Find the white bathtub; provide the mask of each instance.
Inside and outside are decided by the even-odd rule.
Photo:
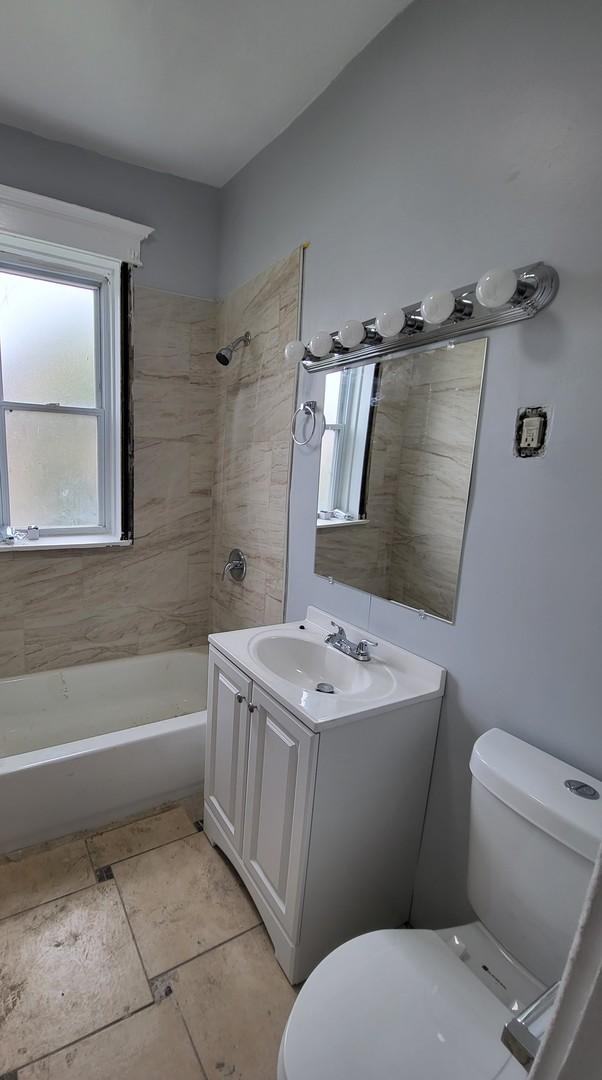
[[[39,842],[110,823],[192,792],[203,785],[206,720],[207,649],[189,649],[104,662],[0,680],[0,852],[4,853]]]

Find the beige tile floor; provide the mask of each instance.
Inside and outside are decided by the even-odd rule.
[[[275,1080],[278,1043],[295,995],[274,959],[273,950],[248,894],[225,860],[194,827],[191,805],[174,807],[94,836],[73,839],[12,857],[0,864],[0,1080],[215,1080]]]

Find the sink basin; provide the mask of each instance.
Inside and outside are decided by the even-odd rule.
[[[251,642],[249,651],[252,657],[274,674],[307,691],[316,691],[317,683],[331,683],[335,693],[351,695],[359,699],[369,696],[374,699],[389,693],[393,686],[393,678],[387,668],[376,660],[360,662],[344,655],[323,642],[283,633],[261,633]]]
[[[445,682],[444,669],[381,639],[369,662],[361,662],[340,652],[324,641],[332,629],[332,616],[310,606],[302,623],[289,623],[231,631],[210,635],[210,645],[217,649],[261,687],[313,730],[322,730],[325,726],[349,722],[366,713],[377,714],[442,695]],[[366,630],[346,624],[345,629],[350,640],[357,641],[366,635]],[[332,685],[333,693],[317,691],[319,683]]]

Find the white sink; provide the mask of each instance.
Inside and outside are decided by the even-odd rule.
[[[369,661],[361,662],[343,654],[324,641],[333,628],[331,615],[310,607],[305,621],[210,635],[209,642],[315,731],[325,726],[347,722],[369,712],[379,713],[424,699],[441,697],[444,691],[445,670],[388,642],[380,640]],[[355,642],[367,636],[365,630],[344,623],[347,638]],[[317,691],[318,682],[332,685],[333,693]]]
[[[259,634],[250,642],[249,654],[276,675],[307,691],[316,691],[319,683],[331,685],[335,694],[350,694],[358,698],[381,698],[393,689],[394,682],[392,674],[384,664],[373,660],[361,662],[344,655],[332,646],[305,635],[307,631],[294,633],[270,630]]]

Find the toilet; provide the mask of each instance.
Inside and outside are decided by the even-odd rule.
[[[277,1080],[514,1080],[524,1080],[526,1073],[500,1041],[505,1023],[560,978],[578,921],[602,833],[602,799],[595,797],[600,782],[499,729],[492,729],[476,741],[469,765],[472,773],[467,891],[478,921],[442,930],[386,929],[365,934],[340,946],[319,964],[301,989],[288,1020],[280,1047]]]

